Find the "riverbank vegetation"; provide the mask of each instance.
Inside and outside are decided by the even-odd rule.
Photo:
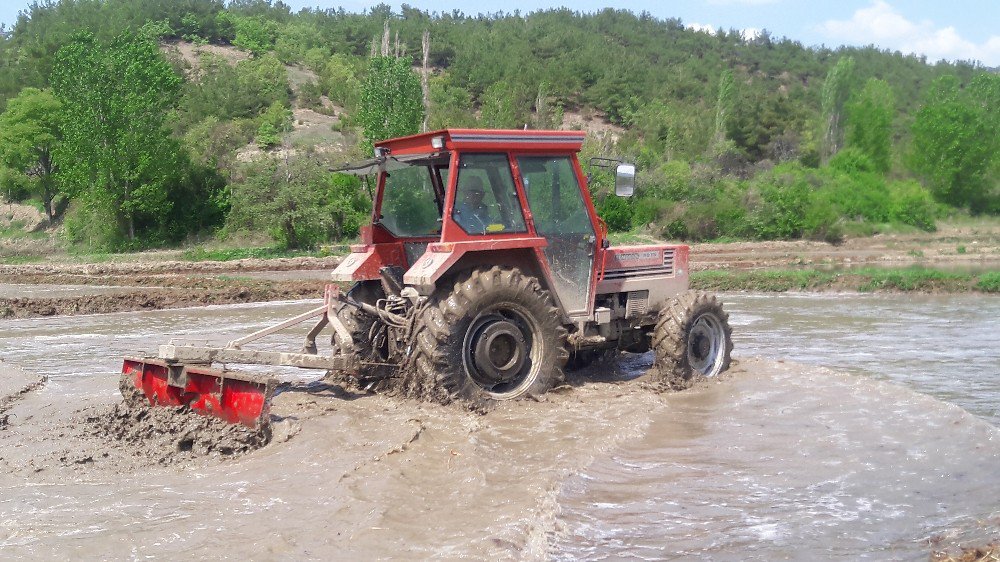
[[[870,234],[885,224],[931,231],[942,217],[1000,214],[1000,75],[973,62],[937,62],[874,48],[816,48],[764,32],[750,37],[733,30],[696,31],[675,20],[611,9],[589,14],[562,9],[520,14],[427,13],[404,5],[400,14],[383,4],[364,13],[311,9],[293,13],[284,3],[261,0],[162,2],[153,0],[68,0],[30,4],[11,30],[0,30],[0,188],[5,199],[38,206],[46,217],[49,232],[74,251],[118,251],[250,239],[290,250],[352,240],[370,210],[370,195],[358,181],[327,171],[335,163],[363,157],[375,138],[446,127],[575,128],[589,132],[582,157],[600,213],[613,231],[686,241],[810,239],[838,242],[845,237]],[[587,163],[591,156],[612,156],[636,162],[640,169],[637,197],[625,201],[610,195],[611,177]]]
[[[691,288],[700,290],[719,291],[787,292],[794,291],[905,292],[938,293],[962,293],[967,292],[1000,293],[1000,272],[994,271],[978,273],[954,272],[917,266],[906,268],[878,268],[868,267],[852,269],[828,270],[810,268],[806,269],[776,269],[745,271],[729,271],[725,270],[693,272],[691,276]]]

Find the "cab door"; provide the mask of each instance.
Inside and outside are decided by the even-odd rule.
[[[516,156],[520,176],[537,234],[547,240],[548,244],[543,251],[552,275],[553,288],[568,315],[575,316],[587,314],[592,298],[592,276],[597,239],[573,164],[570,156]]]

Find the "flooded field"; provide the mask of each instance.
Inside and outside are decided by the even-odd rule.
[[[66,285],[44,284],[0,284],[0,298],[45,298],[76,297],[92,295],[104,295],[129,292],[136,290],[150,289],[146,287],[133,287],[98,285]]]
[[[77,420],[118,400],[117,377],[121,355],[149,351],[172,336],[219,342],[310,308],[310,301],[119,314],[0,321],[0,360],[50,377],[47,385],[15,402],[6,412],[15,415],[0,433],[0,548],[8,560],[61,557],[172,558],[182,555],[316,559],[340,557],[591,559],[925,559],[933,548],[1000,538],[1000,412],[1000,299],[977,296],[725,295],[736,337],[737,365],[727,379],[680,393],[657,395],[631,380],[649,366],[650,356],[626,356],[617,367],[593,366],[585,372],[596,380],[547,394],[542,401],[511,404],[485,415],[379,396],[349,394],[299,370],[279,374],[296,383],[274,399],[276,440],[262,450],[234,459],[207,458],[174,465],[153,465],[124,448],[79,433]],[[297,346],[297,334],[284,340]]]

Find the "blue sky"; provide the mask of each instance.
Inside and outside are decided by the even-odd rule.
[[[832,2],[809,0],[687,0],[664,1],[642,0],[618,0],[613,7],[639,12],[646,11],[659,18],[680,18],[686,25],[699,29],[739,29],[751,34],[765,28],[775,37],[785,36],[809,46],[874,45],[882,48],[924,55],[932,62],[939,60],[976,59],[991,67],[1000,67],[1000,0],[960,0],[951,2],[939,0],[843,0]],[[410,6],[434,12],[449,12],[456,9],[472,15],[499,10],[528,12],[540,9],[565,6],[578,11],[593,12],[609,6],[611,2],[596,0],[580,0],[571,4],[557,0],[511,0],[495,3],[466,0],[410,0]],[[380,2],[305,0],[284,0],[296,11],[302,7],[342,8],[354,12],[366,10]],[[16,19],[18,11],[28,5],[28,0],[0,0],[0,21],[11,25]],[[398,10],[399,3],[387,2]]]

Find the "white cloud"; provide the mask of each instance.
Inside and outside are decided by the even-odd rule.
[[[709,24],[690,23],[685,26],[689,29],[694,31],[706,33],[714,36],[717,32],[718,28]],[[758,38],[762,30],[755,28],[744,28],[739,30],[742,37],[745,41],[750,41]]]
[[[708,0],[708,4],[715,5],[734,5],[755,6],[771,4],[777,3],[780,0]]]
[[[931,61],[946,60],[978,60],[989,66],[1000,66],[1000,36],[992,36],[982,44],[978,45],[961,37],[953,27],[938,27],[930,20],[912,22],[883,0],[873,0],[872,5],[856,10],[850,20],[828,20],[819,26],[819,31],[831,39],[848,44],[873,44],[879,47],[926,56]]]
[[[685,26],[689,29],[694,31],[706,33],[710,35],[715,35],[717,29],[711,25],[707,25],[696,23],[690,23]]]

